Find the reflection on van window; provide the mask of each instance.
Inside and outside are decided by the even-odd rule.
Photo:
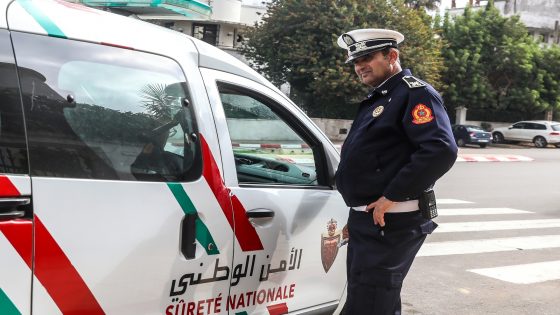
[[[17,174],[27,174],[28,170],[27,149],[26,148],[23,115],[18,87],[16,70],[8,32],[4,30],[0,30],[0,173]]]
[[[275,113],[269,104],[274,104],[264,97],[248,91],[228,85],[220,84],[218,86],[232,144],[238,180],[241,183],[287,185],[318,185],[316,171],[314,153],[310,147],[286,122]]]
[[[19,58],[19,68],[28,127],[31,173],[38,176],[151,181],[182,181],[199,178],[201,170],[201,161],[192,106],[182,106],[188,103],[187,87],[181,69],[174,61],[163,57],[125,49],[26,34],[14,34],[14,45]],[[27,52],[42,50],[42,56],[40,60]]]

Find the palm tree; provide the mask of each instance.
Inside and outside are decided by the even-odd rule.
[[[157,121],[163,122],[167,122],[173,119],[173,114],[177,111],[177,105],[173,104],[173,102],[176,98],[172,95],[168,94],[167,89],[167,85],[161,84],[149,84],[140,90],[140,92],[142,95],[144,106],[149,114],[153,116]]]

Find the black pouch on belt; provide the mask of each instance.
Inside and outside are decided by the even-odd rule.
[[[434,193],[433,189],[429,189],[429,190],[424,191],[421,195],[419,199],[419,208],[421,211],[422,216],[426,219],[432,219],[438,216],[437,209],[435,193]]]

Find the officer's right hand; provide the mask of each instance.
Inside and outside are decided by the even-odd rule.
[[[385,225],[384,216],[385,212],[395,204],[396,203],[382,196],[379,199],[372,203],[367,206],[367,210],[371,210],[372,209],[374,224],[378,224],[382,227],[386,226]]]

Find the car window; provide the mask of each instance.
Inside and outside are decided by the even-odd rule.
[[[288,122],[279,115],[279,105],[262,95],[242,88],[226,84],[219,84],[218,86],[223,107],[225,113],[236,165],[236,170],[239,183],[252,184],[297,185],[318,185],[316,169],[316,156],[311,145],[300,136]]]
[[[469,126],[468,128],[467,126],[467,131],[472,132],[481,132],[485,131],[480,127],[476,126]]]
[[[537,129],[535,125],[536,124],[530,123],[525,123],[524,128],[524,129],[533,130]]]
[[[174,61],[164,57],[126,49],[28,34],[15,33],[14,44],[17,53],[28,130],[31,171],[32,175],[62,177],[101,179],[152,181],[183,181],[198,178],[201,172],[199,148],[196,139],[196,128],[192,105],[188,107],[188,93],[184,76],[180,66]],[[41,50],[41,58],[36,58],[35,52]]]
[[[547,129],[546,125],[542,124],[534,123],[533,125],[533,129],[538,130],[545,130]]]
[[[512,127],[514,129],[524,129],[526,124],[524,123],[515,123],[517,124],[513,124]]]
[[[0,30],[0,173],[24,174],[28,174],[28,164],[23,117],[23,113],[20,98],[16,69],[8,31]]]

